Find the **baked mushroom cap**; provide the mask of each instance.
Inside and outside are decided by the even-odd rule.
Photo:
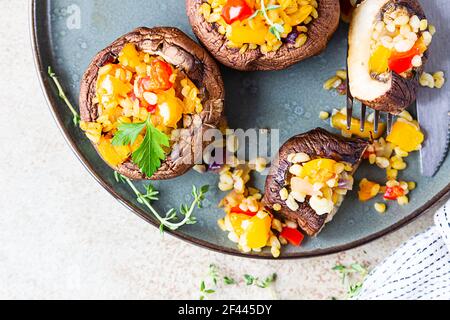
[[[297,222],[301,228],[310,236],[314,236],[318,234],[327,222],[331,220],[335,211],[331,214],[319,215],[311,208],[307,201],[299,204],[299,209],[295,211],[290,210],[280,196],[280,190],[284,188],[289,174],[289,169],[292,164],[287,159],[289,154],[296,153],[305,153],[313,159],[318,158],[326,158],[341,162],[346,162],[351,164],[353,169],[352,175],[359,165],[363,155],[368,146],[368,142],[361,139],[348,139],[332,134],[321,128],[318,128],[306,133],[295,136],[290,139],[281,147],[277,156],[273,163],[266,181],[265,190],[265,194],[263,200],[264,205],[272,210],[274,204],[281,204],[281,210],[277,212],[285,218]]]
[[[396,5],[404,7],[411,13],[416,15],[421,19],[426,19],[423,9],[417,0],[365,0],[354,11],[350,27],[349,38],[348,72],[349,76],[349,87],[351,95],[367,105],[373,109],[394,114],[398,114],[411,105],[416,99],[417,92],[419,87],[419,78],[427,58],[428,51],[424,53],[422,66],[418,68],[414,68],[411,76],[406,78],[392,71],[390,76],[387,82],[382,82],[372,78],[369,69],[369,62],[371,54],[371,38],[374,24],[389,5]]]
[[[340,7],[339,0],[318,0],[318,18],[313,20],[308,26],[308,38],[305,44],[299,48],[295,48],[293,45],[285,43],[279,50],[263,54],[258,49],[252,50],[248,50],[242,54],[238,49],[226,47],[227,37],[219,33],[216,26],[206,21],[203,15],[199,14],[199,8],[205,0],[186,0],[186,8],[190,23],[195,34],[202,43],[217,60],[223,64],[231,68],[244,71],[273,70],[279,70],[284,69],[298,62],[319,54],[324,51],[333,34],[337,29],[340,19]]]
[[[189,134],[183,135],[181,139],[172,146],[172,151],[162,163],[160,168],[150,177],[145,176],[135,164],[130,160],[113,169],[123,175],[132,179],[142,179],[161,180],[173,178],[183,174],[193,167],[194,155],[199,155],[207,143],[202,140],[204,130],[217,127],[224,110],[224,86],[219,68],[214,60],[203,48],[178,29],[170,27],[147,28],[141,27],[119,38],[106,48],[97,54],[89,66],[82,79],[80,93],[80,112],[82,120],[88,122],[94,122],[98,117],[98,106],[95,102],[96,94],[96,86],[99,69],[106,64],[115,62],[124,46],[129,43],[134,44],[137,50],[162,57],[169,63],[183,71],[201,92],[203,111],[192,116],[192,123],[187,129]]]

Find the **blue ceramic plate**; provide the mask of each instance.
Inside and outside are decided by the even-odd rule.
[[[193,37],[182,0],[151,1],[145,0],[124,1],[114,0],[98,0],[94,1],[78,0],[42,0],[31,2],[31,28],[37,67],[51,110],[65,138],[77,156],[98,182],[129,209],[153,225],[157,225],[153,217],[136,201],[135,196],[127,186],[116,182],[112,171],[99,157],[90,143],[80,130],[73,126],[71,114],[60,100],[47,74],[47,67],[52,66],[60,78],[71,101],[78,101],[80,79],[93,56],[120,36],[140,26],[176,26]],[[318,111],[344,107],[345,98],[322,90],[323,82],[338,69],[345,66],[347,25],[342,24],[324,54],[299,64],[285,71],[244,73],[223,68],[226,91],[226,114],[231,128],[279,128],[282,142],[294,135],[319,126],[329,129],[329,125],[318,118]],[[300,248],[289,246],[284,249],[281,258],[302,258],[332,253],[351,248],[380,237],[404,225],[434,205],[444,200],[449,194],[450,158],[446,160],[435,178],[429,179],[420,176],[417,154],[408,159],[409,167],[402,175],[402,179],[416,181],[419,187],[412,193],[410,205],[401,207],[391,203],[387,215],[377,214],[373,209],[373,203],[359,203],[354,191],[347,199],[334,219],[317,238],[308,238]],[[214,186],[205,203],[205,208],[196,212],[199,223],[181,228],[172,234],[189,242],[221,252],[250,257],[271,258],[270,251],[257,254],[241,254],[218,227],[216,221],[224,213],[216,205],[224,195]],[[161,199],[155,204],[158,210],[164,211],[171,207],[178,207],[181,202],[188,202],[192,184],[217,186],[217,176],[213,174],[201,175],[193,171],[175,180],[154,183],[161,192]],[[357,177],[369,176],[382,178],[383,171],[363,165],[358,172]],[[255,176],[254,184],[263,190],[264,177]]]

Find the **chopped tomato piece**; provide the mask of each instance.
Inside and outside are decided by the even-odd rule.
[[[230,25],[236,21],[240,21],[244,20],[252,15],[254,11],[245,0],[228,0],[223,9],[221,15],[225,22]]]
[[[240,214],[244,214],[251,217],[255,216],[257,214],[254,212],[252,212],[248,210],[247,211],[243,211],[238,205],[237,207],[233,207],[230,211],[231,213]]]
[[[405,193],[404,189],[399,186],[394,186],[392,187],[387,187],[384,196],[385,199],[390,200],[396,200],[400,197],[405,195]]]
[[[146,109],[147,109],[147,110],[150,114],[154,114],[156,112],[157,106],[158,105],[148,105]]]
[[[303,234],[298,230],[296,229],[285,227],[279,235],[286,239],[289,243],[295,246],[300,246],[304,238]]]
[[[170,82],[170,78],[173,72],[169,64],[163,61],[157,59],[152,62],[151,67],[151,75],[140,79],[138,84],[140,91],[146,91],[150,92],[161,91],[165,91],[173,87],[173,83]]]

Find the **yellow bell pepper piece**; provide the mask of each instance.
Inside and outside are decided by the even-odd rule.
[[[419,150],[424,140],[424,134],[420,130],[415,124],[403,119],[398,119],[394,124],[391,132],[386,139],[389,143],[390,142],[404,151],[409,152]]]
[[[131,150],[129,146],[113,146],[111,143],[111,139],[109,139],[102,137],[98,145],[98,150],[103,159],[110,165],[113,167],[116,167],[121,164],[125,162],[129,157],[131,153]]]
[[[172,128],[176,128],[179,121],[181,120],[184,109],[183,103],[180,99],[176,97],[174,89],[169,90],[158,94],[158,113],[162,118],[164,126]]]
[[[247,246],[252,249],[262,248],[266,245],[270,235],[270,230],[272,221],[271,217],[268,215],[262,219],[257,216],[252,217],[249,222],[249,224],[246,230],[244,235],[246,239]]]
[[[308,162],[303,165],[303,169],[301,172],[301,178],[306,178],[307,176],[312,183],[320,182],[324,183],[333,178],[336,172],[336,166],[337,162],[331,159],[326,159],[320,158],[322,159],[316,159]]]
[[[243,214],[231,213],[229,217],[230,219],[231,224],[233,227],[234,232],[239,236],[241,236],[244,232],[244,230],[242,228],[242,222],[251,219],[251,217],[245,214]]]
[[[363,202],[365,202],[377,196],[380,190],[381,186],[378,184],[374,182],[370,181],[366,179],[363,179],[360,183],[359,188],[360,186],[360,189],[358,193],[359,200]]]
[[[370,71],[375,73],[377,74],[381,74],[387,72],[389,69],[389,64],[388,62],[392,52],[387,48],[383,46],[378,46],[377,48],[372,55],[369,62]]]
[[[375,139],[377,139],[383,135],[386,129],[386,125],[380,121],[377,134],[374,133],[374,124],[370,122],[366,121],[365,126],[364,132],[360,130],[360,120],[352,118],[351,122],[351,126],[350,130],[347,130],[347,119],[345,114],[338,112],[331,117],[331,126],[334,128],[339,129],[346,133],[354,135],[359,137],[368,139],[372,137]]]
[[[141,59],[140,58],[139,53],[136,49],[135,45],[131,43],[127,43],[123,48],[119,55],[119,61],[123,66],[127,66],[131,68],[135,68],[137,66],[141,63]]]
[[[256,25],[254,30],[248,25],[242,25],[238,23],[232,24],[232,30],[230,35],[229,40],[236,44],[252,44],[263,45],[265,42],[265,38],[268,31],[267,26],[263,25]]]

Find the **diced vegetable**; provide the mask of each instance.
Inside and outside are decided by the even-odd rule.
[[[229,216],[231,224],[233,227],[235,233],[240,236],[244,233],[244,231],[242,227],[242,222],[243,222],[248,220],[252,218],[250,216],[245,214],[231,213]]]
[[[389,143],[390,142],[402,150],[406,152],[411,152],[420,149],[421,144],[424,140],[424,134],[420,130],[416,124],[403,119],[398,119],[394,124],[391,132],[386,139]]]
[[[287,240],[289,243],[295,246],[300,246],[304,238],[304,235],[297,229],[296,229],[285,227],[280,234],[280,236]]]
[[[378,184],[367,179],[363,179],[360,183],[359,188],[360,186],[360,189],[358,193],[359,200],[363,202],[365,202],[377,196],[380,190],[381,186]]]
[[[234,43],[239,44],[254,43],[252,44],[262,45],[266,42],[266,38],[267,28],[264,24],[258,24],[254,29],[249,25],[233,24],[231,33],[229,39]]]
[[[390,187],[386,187],[386,191],[384,195],[384,198],[388,200],[396,200],[400,197],[404,196],[405,194],[405,190],[400,186],[394,186]]]
[[[229,211],[232,213],[238,214],[242,214],[252,217],[256,215],[256,212],[251,212],[250,210],[244,211],[238,206],[234,207]]]
[[[167,91],[161,92],[158,96],[158,105],[159,113],[163,119],[163,124],[168,127],[176,128],[179,121],[181,120],[184,108],[183,102],[175,96],[175,92],[171,89]]]
[[[144,91],[154,92],[159,91],[164,91],[170,89],[174,84],[170,82],[170,78],[173,72],[171,66],[167,63],[156,58],[151,65],[151,75],[142,79],[141,82]]]
[[[116,167],[121,164],[130,157],[131,151],[130,146],[114,146],[111,144],[111,140],[106,138],[102,137],[98,145],[98,150],[103,159],[110,165],[113,167]]]
[[[386,72],[390,69],[389,68],[388,62],[391,55],[391,50],[383,46],[378,46],[377,48],[372,55],[369,63],[371,72],[375,72],[377,74],[381,74]]]
[[[244,0],[228,0],[224,6],[221,15],[225,22],[230,25],[237,21],[242,21],[248,18],[254,13],[254,9],[250,7],[250,5]]]
[[[342,130],[343,133],[345,133],[368,139],[372,138],[376,139],[382,136],[386,129],[386,124],[379,122],[378,133],[374,133],[374,124],[370,122],[366,121],[364,131],[360,131],[360,120],[352,118],[351,122],[351,126],[350,130],[347,130],[347,120],[346,115],[340,112],[336,112],[331,118],[331,127]]]
[[[268,240],[270,235],[270,231],[272,220],[270,216],[268,215],[262,219],[257,215],[250,219],[249,224],[245,231],[244,235],[246,238],[246,242],[248,247],[254,249],[261,248],[265,246]]]
[[[308,177],[313,183],[320,182],[324,183],[331,179],[335,176],[336,172],[336,166],[337,162],[331,159],[315,159],[304,164],[301,173],[300,178],[304,178]]]
[[[420,39],[419,39],[412,49],[406,52],[401,52],[393,51],[389,59],[389,69],[399,74],[400,74],[412,68],[413,67],[412,62],[413,58],[417,55],[424,53],[427,49],[427,48]]]

